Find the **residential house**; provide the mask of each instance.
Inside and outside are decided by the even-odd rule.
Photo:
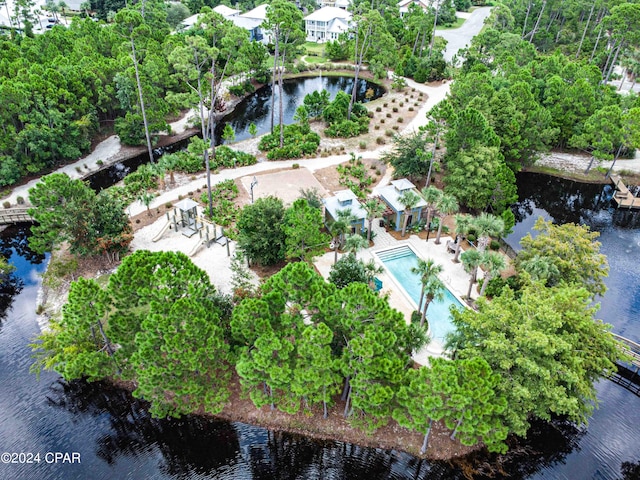
[[[402,18],[408,12],[411,5],[415,5],[422,8],[423,10],[427,11],[432,8],[435,0],[400,0],[397,5]]]
[[[267,44],[270,40],[269,35],[264,32],[262,28],[262,24],[266,17],[266,11],[267,5],[263,4],[241,15],[239,10],[233,9],[224,5],[219,5],[212,9],[228,20],[234,23],[235,25],[248,31],[250,40],[260,41]],[[199,14],[196,14],[187,18],[181,22],[183,28],[187,29],[193,26],[197,21]]]
[[[376,190],[378,194],[388,207],[384,215],[387,222],[397,231],[401,231],[406,214],[409,216],[407,226],[410,226],[415,223],[419,222],[423,210],[427,205],[426,201],[420,196],[414,184],[406,179],[401,179],[390,182],[391,184]],[[407,190],[413,191],[420,199],[414,208],[405,213],[405,206],[397,199]]]
[[[323,203],[325,207],[325,224],[328,225],[335,221],[339,218],[339,213],[349,210],[355,219],[351,223],[351,229],[352,233],[363,233],[365,230],[365,222],[367,213],[359,202],[357,197],[351,190],[336,191],[334,196],[323,199]]]
[[[213,8],[212,10],[226,18],[227,18],[239,15],[241,11],[236,9],[231,8],[225,5],[220,4]]]
[[[352,17],[351,13],[341,8],[329,6],[317,10],[304,18],[305,22],[305,26],[306,40],[312,42],[324,43],[324,42],[336,40],[340,34],[347,31]]]
[[[229,18],[235,25],[244,28],[250,32],[250,39],[252,40],[259,41],[266,44],[271,42],[271,37],[269,33],[265,31],[262,27],[263,22],[266,20],[268,4],[262,4],[249,11],[239,15]]]
[[[318,4],[319,8],[328,6],[340,8],[346,10],[349,6],[351,2],[351,0],[318,0]]]

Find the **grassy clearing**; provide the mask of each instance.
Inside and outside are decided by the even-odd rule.
[[[306,42],[304,45],[307,55],[313,55],[322,56],[324,53],[324,46],[325,45],[314,42]]]
[[[304,57],[304,61],[309,64],[321,64],[326,62],[328,60],[323,57],[313,56],[308,55]]]
[[[458,17],[456,17],[456,20],[452,25],[448,26],[437,26],[436,28],[437,32],[439,30],[447,30],[456,29],[462,26],[466,19]]]

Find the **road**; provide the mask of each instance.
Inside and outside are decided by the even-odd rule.
[[[467,46],[472,38],[479,33],[483,26],[485,19],[490,15],[491,7],[483,7],[473,11],[469,17],[462,26],[456,29],[446,30],[437,30],[435,35],[447,39],[448,43],[444,53],[444,57],[447,62],[451,62],[456,53]]]

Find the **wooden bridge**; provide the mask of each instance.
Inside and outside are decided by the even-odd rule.
[[[5,225],[26,222],[34,222],[33,218],[28,214],[29,207],[15,207],[17,208],[0,209],[0,225]]]
[[[639,344],[619,335],[612,333],[615,339],[619,341],[623,349],[624,353],[630,357],[629,362],[620,362],[618,365],[618,371],[609,378],[640,397],[640,344]]]
[[[616,191],[613,198],[619,208],[626,208],[633,209],[640,208],[640,198],[635,197],[624,184],[620,176],[611,174],[610,178],[611,182],[615,185]]]

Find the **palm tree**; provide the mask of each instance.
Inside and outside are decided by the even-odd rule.
[[[369,198],[363,205],[364,210],[367,212],[368,229],[367,234],[367,242],[371,242],[371,233],[373,221],[377,218],[383,214],[386,208],[377,198]]]
[[[338,257],[338,249],[341,244],[340,240],[345,233],[349,230],[349,226],[344,220],[338,219],[329,225],[328,229],[333,238],[332,242],[333,246],[334,254],[334,264],[337,263]]]
[[[482,261],[482,253],[475,249],[470,249],[465,252],[460,257],[464,267],[465,271],[470,274],[470,278],[468,291],[466,296],[467,300],[471,300],[471,293],[473,285],[476,282],[478,269]]]
[[[537,255],[521,262],[519,266],[521,270],[528,273],[534,281],[542,281],[546,284],[552,285],[555,283],[553,279],[557,279],[559,277],[560,273],[557,267],[549,257]]]
[[[375,275],[380,274],[384,272],[384,268],[376,264],[374,260],[372,259],[367,262],[368,263],[363,263],[365,271],[365,275],[367,280],[367,283],[372,284],[374,279]]]
[[[80,9],[84,11],[86,18],[88,18],[90,17],[90,13],[89,12],[91,9],[91,2],[89,1],[83,1],[80,5]]]
[[[486,213],[482,213],[472,221],[473,229],[477,232],[478,240],[478,251],[484,251],[489,243],[491,236],[500,236],[504,231],[504,222],[502,218]]]
[[[65,13],[65,9],[68,8],[68,5],[62,0],[58,2],[58,6],[60,9],[62,13],[63,19],[65,20],[65,24],[68,25],[68,21],[66,18]]]
[[[357,258],[357,251],[367,248],[369,244],[365,238],[358,234],[351,234],[346,236],[345,243],[345,249],[349,252],[353,253],[355,258]]]
[[[430,259],[426,260],[418,259],[417,266],[411,268],[411,272],[418,275],[422,284],[421,296],[419,302],[418,311],[422,311],[423,302],[425,294],[425,285],[430,278],[436,278],[442,272],[443,268],[441,265],[435,264],[434,260]]]
[[[152,201],[155,196],[151,193],[147,192],[144,192],[139,195],[138,199],[147,209],[148,216],[151,216],[150,207],[150,205]]]
[[[422,189],[421,194],[427,204],[427,230],[430,226],[434,207],[444,193],[442,191],[433,186],[429,186],[429,187]]]
[[[459,257],[461,249],[461,245],[463,237],[467,235],[471,226],[472,222],[472,217],[469,215],[465,215],[459,214],[454,217],[455,218],[456,230],[455,255],[453,261],[458,264],[459,260]]]
[[[459,207],[458,203],[456,199],[453,195],[447,194],[443,194],[437,202],[436,207],[439,213],[439,222],[437,234],[435,244],[440,244],[440,240],[442,228],[444,220],[447,216],[452,214],[458,211]]]
[[[503,256],[497,252],[487,251],[482,254],[481,266],[485,271],[484,280],[480,292],[480,296],[484,296],[486,288],[490,280],[496,276],[503,270],[506,268],[506,262]]]
[[[405,235],[411,210],[419,203],[421,197],[419,196],[411,190],[405,190],[402,194],[398,196],[397,200],[404,208],[404,217],[402,231],[401,236],[404,237]]]
[[[351,226],[353,222],[357,220],[357,218],[352,212],[351,208],[345,208],[345,209],[337,211],[337,220],[344,222],[346,226],[346,230],[341,234],[339,239],[341,247],[344,243],[345,239],[345,234],[349,231]]]
[[[435,275],[422,285],[425,297],[425,302],[421,314],[420,327],[423,327],[425,322],[426,316],[426,312],[430,303],[434,300],[442,301],[444,298],[445,286],[443,282]]]

